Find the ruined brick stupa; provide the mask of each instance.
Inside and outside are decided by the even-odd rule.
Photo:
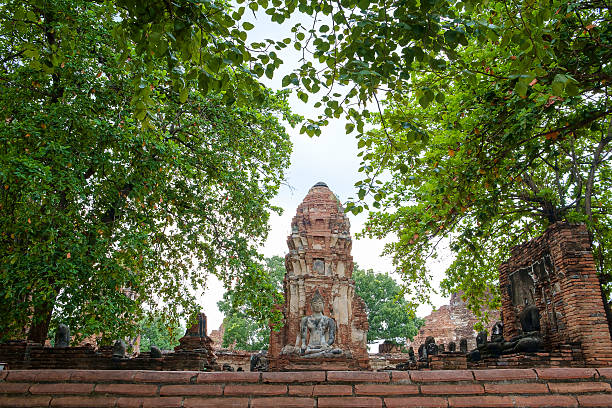
[[[285,258],[286,270],[284,281],[285,302],[282,306],[284,317],[284,325],[279,331],[271,333],[269,350],[270,370],[366,370],[370,368],[367,350],[367,338],[368,324],[364,301],[355,294],[355,287],[352,279],[353,265],[351,250],[350,224],[339,201],[325,183],[319,182],[313,186],[297,209],[297,213],[291,224],[292,230],[287,240],[289,251]],[[329,323],[329,317],[334,323]]]

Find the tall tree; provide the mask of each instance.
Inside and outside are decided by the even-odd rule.
[[[265,308],[272,309],[277,304],[282,303],[282,287],[285,274],[285,259],[279,256],[273,256],[265,259],[265,266],[261,268],[262,274],[261,279],[266,280],[277,294],[275,299],[277,303],[271,302],[263,304],[257,299],[255,304],[249,299],[243,301],[239,299],[239,293],[232,291],[227,291],[222,300],[218,302],[219,310],[225,314],[223,322],[224,328],[223,347],[233,347],[237,349],[253,351],[267,349],[269,343],[270,325],[253,316],[248,310]]]
[[[368,133],[361,142],[366,177],[360,185],[359,197],[372,193],[377,211],[372,211],[364,234],[379,237],[397,236],[384,250],[393,256],[398,270],[410,284],[408,289],[421,301],[426,300],[430,285],[426,264],[442,240],[448,239],[455,258],[441,286],[448,292],[465,291],[473,311],[480,310],[479,303],[499,300],[488,296],[489,289],[496,289],[497,265],[509,256],[510,247],[539,235],[547,226],[557,221],[585,222],[591,230],[599,274],[604,283],[609,282],[612,271],[608,255],[612,244],[609,158],[612,151],[612,113],[608,83],[612,77],[612,28],[609,4],[579,1],[537,2],[491,2],[472,9],[473,18],[487,19],[490,27],[478,30],[456,24],[465,35],[464,45],[456,44],[444,71],[418,63],[412,77],[415,92],[400,94],[388,99],[384,115],[376,121],[379,128]],[[393,181],[377,185],[371,183],[383,172],[390,174]]]
[[[418,332],[419,327],[424,323],[423,319],[417,318],[411,313],[401,287],[394,279],[387,274],[381,273],[376,273],[371,269],[366,271],[355,265],[353,276],[355,283],[355,292],[365,301],[369,327],[367,338],[368,342],[373,342],[377,340],[391,340],[403,343],[407,339],[412,339]]]
[[[133,333],[142,314],[157,311],[171,322],[198,309],[193,295],[203,289],[208,273],[216,274],[228,287],[235,281],[234,291],[251,299],[274,299],[270,286],[260,284],[256,247],[266,237],[269,212],[279,210],[270,204],[288,165],[291,143],[278,119],[297,120],[290,113],[284,97],[261,88],[255,93],[242,89],[243,104],[231,104],[233,98],[218,88],[198,90],[198,75],[182,77],[185,86],[177,90],[175,70],[182,71],[190,66],[186,60],[170,69],[147,56],[135,41],[126,44],[116,39],[126,29],[120,2],[65,1],[8,2],[0,6],[0,111],[3,119],[0,129],[0,297],[0,337],[20,336],[27,327],[30,340],[45,341],[52,314],[68,324],[77,335],[102,334],[103,342]],[[250,75],[240,70],[221,69],[226,86],[238,86]],[[130,35],[156,36],[136,29]],[[142,115],[142,98],[151,109]],[[180,18],[170,31],[179,30]]]

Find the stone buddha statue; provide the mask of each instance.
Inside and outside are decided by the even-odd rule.
[[[308,357],[341,355],[343,350],[331,348],[335,340],[336,326],[335,321],[330,317],[323,315],[324,301],[317,289],[314,294],[311,300],[311,306],[312,314],[301,319],[300,328],[301,344],[296,344],[301,350],[301,354]]]

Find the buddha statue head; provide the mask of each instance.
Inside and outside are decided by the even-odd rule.
[[[316,313],[323,313],[324,309],[324,300],[318,290],[316,290],[312,298],[310,303],[311,305],[311,310],[313,314]]]

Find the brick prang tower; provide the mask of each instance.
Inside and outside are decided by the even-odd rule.
[[[284,326],[278,331],[271,332],[269,353],[270,371],[307,370],[370,370],[367,346],[368,321],[363,300],[355,294],[355,285],[352,279],[353,261],[351,254],[352,241],[350,234],[350,223],[338,199],[325,183],[319,182],[312,187],[298,208],[291,225],[291,233],[287,239],[289,251],[285,258],[286,272],[284,283],[285,302],[282,306],[284,317]],[[299,339],[300,322],[303,317],[312,314],[310,300],[317,289],[324,299],[324,315],[334,318],[336,325],[336,336],[333,347],[347,351],[347,356],[332,358],[319,357],[309,358],[280,354],[284,346],[295,346]]]

